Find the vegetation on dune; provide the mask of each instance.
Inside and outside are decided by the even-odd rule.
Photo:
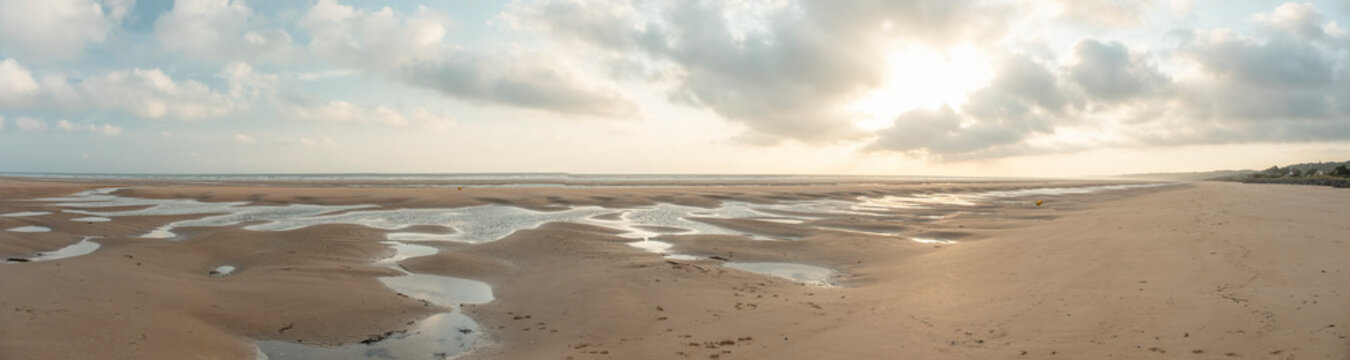
[[[1350,188],[1350,161],[1344,162],[1327,162],[1296,164],[1283,167],[1273,166],[1264,170],[1241,176],[1222,177],[1214,180],[1235,181],[1249,183],[1277,183],[1315,185],[1331,186],[1341,188]]]

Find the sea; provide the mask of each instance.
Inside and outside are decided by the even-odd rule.
[[[1036,180],[1023,178],[883,175],[792,175],[770,174],[582,174],[551,172],[531,173],[268,173],[246,174],[173,174],[151,173],[48,173],[0,172],[0,177],[89,181],[108,180],[208,184],[245,183],[321,185],[355,187],[422,187],[435,188],[464,186],[487,187],[654,187],[687,186],[830,185],[848,184],[855,185],[912,183],[974,182]]]

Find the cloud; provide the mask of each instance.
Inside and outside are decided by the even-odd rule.
[[[0,0],[0,53],[30,60],[61,60],[79,58],[88,46],[103,42],[113,30],[118,27],[125,16],[134,6],[135,0],[108,0],[102,1],[80,0],[45,0],[41,1],[19,0]]]
[[[1328,96],[1336,85],[1336,65],[1344,56],[1306,42],[1297,42],[1282,38],[1260,39],[1241,36],[1224,30],[1194,32],[1189,42],[1181,47],[1179,53],[1197,65],[1204,75],[1182,84],[1188,91],[1184,99],[1193,117],[1202,118],[1215,117],[1239,120],[1305,118],[1325,118],[1333,116],[1333,105]]]
[[[316,146],[336,146],[336,142],[330,138],[314,139],[306,137],[302,137],[299,139],[299,143],[305,146],[315,147]]]
[[[266,26],[242,0],[176,0],[171,11],[159,16],[155,22],[154,36],[166,50],[180,52],[194,58],[212,60],[277,60],[286,58],[297,54],[290,34],[283,29]]]
[[[47,129],[47,125],[45,121],[38,119],[27,117],[17,117],[15,120],[15,126],[24,131],[31,132],[42,132]]]
[[[239,100],[244,100],[243,105],[247,107],[247,103],[273,93],[272,89],[276,88],[280,80],[279,75],[256,72],[251,65],[243,62],[233,62],[225,65],[217,75],[218,78],[224,79],[229,89],[228,93],[231,98]]]
[[[858,115],[849,108],[851,102],[880,86],[887,69],[887,48],[898,39],[940,47],[988,36],[1001,24],[996,18],[984,16],[985,10],[965,1],[920,1],[861,1],[842,6],[822,1],[757,3],[674,1],[643,3],[641,7],[626,1],[549,1],[513,7],[504,18],[517,26],[547,34],[552,38],[593,48],[602,56],[616,57],[632,63],[653,63],[663,68],[660,73],[674,82],[668,93],[672,99],[712,110],[727,119],[746,125],[751,131],[775,137],[808,142],[826,142],[856,138],[865,135],[853,127]]]
[[[248,112],[258,105],[278,112],[282,117],[333,124],[375,124],[402,127],[414,126],[423,129],[441,130],[450,127],[455,121],[448,114],[423,107],[397,109],[380,105],[363,106],[343,101],[319,101],[300,94],[280,90],[286,82],[279,75],[255,71],[251,65],[243,62],[229,62],[216,75],[225,85],[225,91],[217,91],[204,83],[192,79],[176,80],[160,69],[134,69],[113,71],[73,81],[52,75],[39,82],[33,80],[33,75],[17,61],[7,59],[0,62],[0,80],[9,80],[0,83],[0,106],[61,111],[100,110],[115,110],[150,119],[204,120]],[[103,133],[120,132],[120,128],[101,128]]]
[[[488,55],[458,49],[446,43],[444,38],[450,26],[448,16],[421,6],[412,14],[403,14],[387,7],[375,11],[361,10],[329,0],[321,0],[306,12],[298,24],[310,34],[309,48],[329,60],[410,85],[431,89],[449,96],[470,101],[571,114],[616,117],[629,117],[638,115],[636,105],[617,90],[597,82],[589,81],[581,74],[536,54],[521,54],[506,52]]]
[[[92,106],[99,108],[121,110],[135,115],[151,119],[170,118],[185,120],[194,120],[225,115],[237,109],[238,105],[230,97],[214,91],[203,83],[193,80],[175,81],[160,69],[138,69],[115,71],[85,79],[76,86]]]
[[[876,132],[877,138],[865,148],[872,151],[895,151],[946,159],[964,159],[1005,156],[1008,149],[1033,136],[1053,133],[1057,126],[1072,124],[1081,101],[1048,66],[1021,54],[1009,54],[1002,59],[995,76],[987,86],[972,93],[959,112],[949,106],[944,106],[936,110],[920,109],[909,111],[896,118],[892,126]]]
[[[1254,23],[1267,27],[1275,32],[1293,35],[1307,39],[1317,39],[1326,36],[1323,23],[1324,17],[1318,9],[1311,3],[1300,4],[1296,3],[1284,3],[1271,12],[1267,13],[1259,13],[1251,17]]]
[[[105,123],[101,126],[93,124],[76,124],[64,119],[58,121],[58,127],[68,132],[89,132],[107,136],[117,136],[121,134],[124,128]]]
[[[909,152],[920,151],[935,155],[952,154],[966,154],[986,150],[993,147],[1015,143],[1021,140],[1025,134],[1015,128],[986,122],[979,122],[964,126],[970,119],[957,113],[948,106],[944,106],[937,110],[920,109],[908,112],[898,117],[895,122],[895,126],[878,131],[878,139],[870,146],[875,150],[885,150]]]
[[[440,130],[446,129],[454,124],[454,120],[447,114],[422,107],[414,108],[408,111],[404,111],[382,106],[365,106],[343,101],[319,101],[304,99],[300,101],[282,105],[281,110],[283,118],[331,124],[368,124],[398,127],[405,127],[414,126],[425,129]]]
[[[1061,8],[1057,18],[1083,26],[1094,27],[1120,28],[1137,26],[1143,23],[1143,18],[1153,5],[1153,0],[1059,0],[1054,3]],[[1191,5],[1185,4],[1172,4],[1173,8],[1188,9]]]
[[[255,94],[257,88],[268,84],[266,76],[253,75],[246,65],[228,64],[225,75],[231,94],[223,94],[196,80],[176,80],[160,69],[133,69],[112,71],[72,81],[59,75],[48,75],[39,82],[34,81],[31,73],[14,59],[0,60],[0,80],[10,80],[0,84],[0,106],[15,108],[55,110],[60,111],[101,110],[114,110],[152,119],[167,118],[183,120],[195,120],[216,117],[247,109],[246,95]]]
[[[253,137],[242,134],[235,134],[234,139],[237,142],[245,144],[252,144],[257,142]]]
[[[1141,55],[1131,53],[1125,45],[1117,42],[1103,42],[1092,39],[1082,39],[1075,44],[1072,51],[1075,62],[1067,67],[1068,77],[1075,83],[1083,88],[1088,95],[1104,101],[1123,101],[1153,93],[1170,82],[1169,76],[1163,73]]]
[[[1288,4],[1252,17],[1264,38],[1243,37],[1226,30],[1199,30],[1183,37],[1179,46],[1163,50],[1134,50],[1118,40],[1083,38],[1062,54],[1039,43],[1008,42],[1026,36],[1004,34],[1020,29],[996,20],[1038,15],[1030,4],[1003,6],[971,2],[860,2],[845,8],[809,0],[760,3],[716,2],[561,1],[513,4],[502,17],[509,24],[573,46],[588,56],[635,71],[617,71],[613,78],[667,85],[672,100],[713,110],[723,118],[746,125],[752,133],[736,137],[762,144],[775,144],[784,139],[808,142],[854,141],[875,135],[867,150],[904,152],[944,159],[972,159],[1080,149],[1092,140],[1106,146],[1245,141],[1306,141],[1345,133],[1350,72],[1342,69],[1350,62],[1350,38],[1309,4]],[[945,108],[916,110],[897,117],[891,127],[869,135],[854,127],[858,115],[848,109],[861,95],[876,90],[889,70],[886,49],[896,43],[940,48],[969,43],[985,52],[995,72],[988,84]],[[1052,18],[1098,27],[1138,27],[1153,8],[1154,1],[1058,1]],[[1189,4],[1173,2],[1173,6],[1185,11]],[[1151,131],[1129,131],[1130,126]]]
[[[11,106],[24,103],[39,90],[39,86],[37,82],[29,71],[13,59],[4,59],[0,64],[0,105]]]

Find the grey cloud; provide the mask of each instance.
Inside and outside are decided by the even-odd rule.
[[[1060,81],[1050,69],[1026,56],[1015,55],[1007,58],[997,71],[989,86],[972,95],[974,112],[980,117],[996,117],[1026,114],[1037,108],[1045,112],[1060,113],[1074,102],[1070,95],[1063,91]]]
[[[1077,62],[1067,67],[1068,77],[1085,91],[1089,95],[1097,99],[1108,101],[1118,101],[1130,99],[1151,93],[1170,82],[1170,78],[1159,71],[1156,67],[1139,56],[1131,54],[1127,47],[1117,42],[1102,42],[1085,38],[1074,45],[1073,52]]]
[[[1018,143],[1025,134],[1022,129],[993,123],[981,122],[962,127],[962,123],[971,120],[953,111],[950,107],[945,106],[937,110],[927,110],[923,109],[907,112],[896,119],[895,126],[877,132],[878,138],[868,149],[909,152],[925,151],[929,154],[937,156],[952,155],[969,155],[1001,146]]]
[[[638,116],[637,107],[631,100],[605,85],[588,82],[580,75],[558,64],[545,61],[548,57],[529,53],[511,53],[487,55],[457,49],[443,40],[450,22],[445,15],[424,7],[411,14],[403,14],[386,7],[376,11],[360,10],[331,1],[319,1],[300,19],[300,25],[311,35],[310,48],[328,59],[406,84],[431,89],[452,97],[478,102],[557,112],[567,114],[625,117]]]
[[[1301,4],[1295,3],[1284,3],[1269,13],[1261,13],[1254,16],[1253,20],[1257,23],[1267,27],[1275,32],[1296,36],[1306,39],[1318,39],[1326,35],[1323,28],[1324,16],[1310,3]]]
[[[636,106],[616,91],[588,88],[572,75],[559,69],[535,62],[516,59],[490,59],[471,54],[457,54],[442,61],[413,63],[401,66],[393,70],[396,78],[410,84],[436,90],[444,94],[472,101],[493,103],[572,114],[619,117],[633,116],[638,113]]]
[[[1252,120],[1294,118],[1318,118],[1332,116],[1332,99],[1328,95],[1335,84],[1337,63],[1344,60],[1336,57],[1344,57],[1304,42],[1295,42],[1277,38],[1263,42],[1252,39],[1232,37],[1208,37],[1183,46],[1180,53],[1202,65],[1210,83],[1187,84],[1186,100],[1198,115]]]

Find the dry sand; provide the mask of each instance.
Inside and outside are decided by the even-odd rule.
[[[799,239],[795,241],[754,241],[725,236],[667,236],[678,252],[750,262],[791,262],[834,268],[843,274],[835,288],[810,287],[720,266],[720,260],[672,261],[630,246],[610,228],[555,222],[484,244],[431,243],[444,251],[400,263],[410,271],[480,280],[492,285],[496,301],[463,308],[484,330],[484,344],[464,357],[488,359],[790,358],[1275,358],[1342,359],[1350,357],[1350,308],[1341,293],[1350,294],[1350,221],[1350,191],[1318,187],[1216,183],[1193,184],[1054,197],[1040,208],[1025,201],[967,207],[962,215],[933,221],[897,216],[837,216],[815,222],[832,230],[758,221],[715,221],[720,225]],[[0,265],[0,359],[104,358],[109,359],[251,359],[256,355],[251,341],[271,339],[322,344],[351,343],[401,328],[444,310],[397,294],[376,279],[396,272],[372,263],[390,254],[381,230],[352,225],[328,225],[281,232],[253,232],[234,227],[192,229],[183,242],[134,237],[183,216],[123,217],[103,224],[67,221],[81,215],[25,200],[117,184],[0,180],[0,213],[45,210],[55,214],[37,217],[0,217],[0,230],[36,224],[54,229],[46,233],[0,232],[0,257],[26,257],[100,234],[103,247],[89,255],[47,262]],[[547,210],[575,204],[626,207],[665,202],[708,207],[728,199],[764,202],[1034,186],[1024,183],[1001,183],[665,188],[512,189],[365,189],[297,187],[139,185],[118,195],[281,204],[377,204],[389,208],[454,207],[493,202]],[[910,242],[907,236],[958,239],[960,243],[939,245]],[[210,277],[209,270],[224,263],[241,268],[229,277]],[[849,230],[898,233],[906,237],[884,236]]]

